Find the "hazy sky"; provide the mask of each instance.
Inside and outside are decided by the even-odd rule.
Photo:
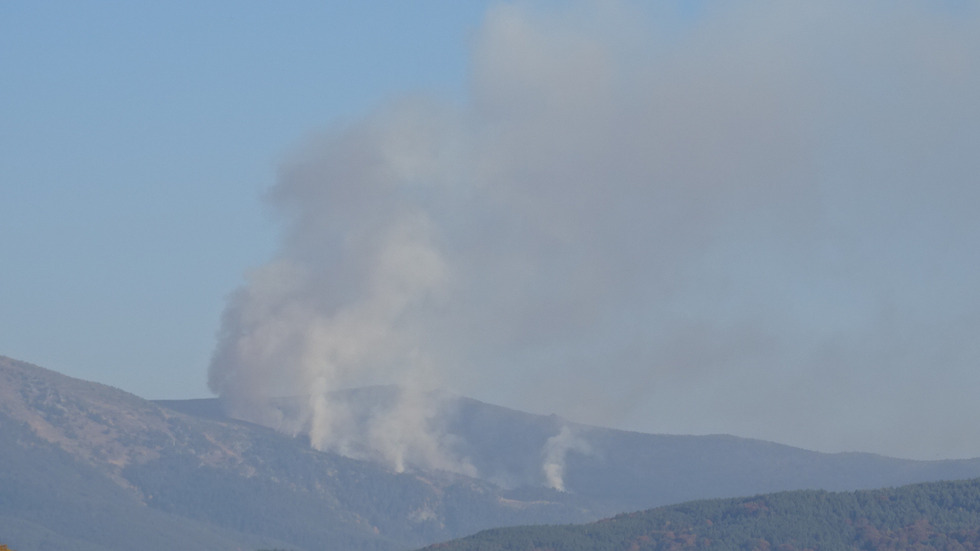
[[[0,353],[152,398],[207,397],[209,364],[213,389],[231,393],[258,386],[292,392],[313,381],[336,386],[420,380],[493,402],[592,423],[652,432],[737,434],[827,451],[858,450],[921,458],[980,456],[980,330],[980,216],[980,13],[964,2],[746,2],[562,3],[389,2],[340,7],[306,4],[236,3],[233,9],[174,3],[152,6],[4,3],[0,13]]]

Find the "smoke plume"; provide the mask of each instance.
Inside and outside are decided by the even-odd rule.
[[[231,414],[295,433],[307,433],[314,447],[357,457],[375,457],[402,471],[408,463],[465,472],[472,470],[466,464],[449,458],[438,433],[429,429],[439,407],[422,394],[430,380],[431,363],[424,330],[413,322],[437,305],[453,275],[436,243],[438,232],[422,200],[435,159],[425,158],[439,143],[426,143],[428,117],[415,117],[414,108],[405,108],[374,125],[369,123],[326,138],[285,168],[271,199],[285,213],[289,226],[279,257],[252,274],[246,287],[233,294],[224,316],[219,345],[211,364],[210,386],[228,402]],[[382,412],[374,412],[366,422],[356,423],[351,409],[331,399],[331,393],[343,388],[382,381],[400,384],[398,395]],[[273,397],[300,396],[306,403],[287,414],[269,402]]]
[[[564,425],[558,434],[549,438],[544,447],[544,458],[542,468],[547,487],[563,492],[566,491],[565,480],[565,462],[567,454],[571,451],[587,454],[591,452],[591,448],[586,441],[578,435],[568,425]]]
[[[384,460],[397,469],[417,465],[472,472],[438,427],[440,405],[424,398],[423,389],[444,386],[491,401],[650,431],[735,433],[825,450],[862,449],[912,457],[942,448],[949,455],[980,455],[980,438],[966,439],[954,419],[976,418],[968,390],[980,383],[976,334],[980,328],[978,200],[980,124],[980,25],[972,8],[944,2],[705,2],[696,14],[669,3],[586,2],[559,12],[509,5],[492,8],[474,39],[469,95],[459,103],[408,96],[313,139],[286,161],[269,198],[284,224],[281,248],[228,301],[210,371],[210,384],[236,415],[309,437],[314,447]],[[400,384],[401,394],[386,410],[359,417],[330,397],[333,391],[361,384]],[[555,436],[545,466],[552,487],[561,488],[562,435]],[[275,397],[304,396],[302,408],[278,408]],[[954,393],[926,408],[909,408],[940,391]]]

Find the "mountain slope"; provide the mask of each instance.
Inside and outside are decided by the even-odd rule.
[[[561,469],[564,498],[601,516],[697,499],[746,495],[794,489],[850,490],[875,488],[930,481],[963,479],[980,476],[980,459],[928,461],[903,460],[865,453],[826,454],[763,441],[723,435],[701,436],[654,435],[575,424],[557,417],[524,413],[462,397],[440,395],[443,418],[436,420],[455,444],[454,453],[469,460],[484,481],[510,490],[509,495],[525,495],[529,499],[540,499],[548,494],[541,493],[549,483],[544,467],[550,462]],[[382,411],[395,389],[387,386],[339,392],[332,399],[349,403],[354,410]],[[223,418],[217,399],[178,401],[159,401],[160,405],[203,418]]]
[[[980,460],[909,461],[865,453],[820,453],[774,443],[724,435],[702,436],[652,435],[568,423],[554,416],[536,416],[460,398],[447,427],[482,474],[497,482],[518,481],[524,484],[542,483],[542,456],[550,438],[557,437],[566,426],[570,435],[562,461],[564,488],[602,510],[621,512],[705,498],[738,496],[794,489],[850,490],[875,488],[930,481],[963,479],[980,476]]]
[[[715,549],[745,549],[793,551],[804,549],[826,550],[845,549],[932,549],[966,550],[980,549],[980,478],[964,481],[929,483],[889,489],[836,493],[821,491],[795,491],[744,498],[697,501],[619,516],[588,525],[523,527],[495,529],[455,541],[429,546],[430,551],[576,551]]]
[[[460,397],[438,397],[445,405],[437,422],[446,430],[458,456],[467,458],[480,474],[476,477],[413,468],[399,474],[377,464],[313,450],[305,438],[294,438],[260,426],[226,418],[216,400],[150,402],[114,388],[75,379],[0,356],[0,537],[17,550],[62,549],[89,551],[188,549],[339,549],[393,551],[450,539],[492,527],[523,524],[584,522],[626,511],[706,497],[726,497],[800,488],[851,489],[980,476],[979,460],[922,462],[893,459],[867,454],[823,454],[770,443],[725,436],[676,436],[648,435],[573,424],[554,416],[532,415]],[[379,387],[349,391],[333,397],[368,412],[383,408],[397,388]],[[567,492],[548,488],[559,480]]]
[[[11,384],[4,360],[0,360],[0,499],[0,534],[5,542],[17,549],[81,551],[101,551],[111,549],[165,549],[174,546],[189,550],[228,549],[276,544],[277,540],[233,533],[147,507],[137,493],[125,487],[89,462],[78,458],[58,445],[38,436],[34,429],[53,437],[52,430],[32,415],[25,422],[9,413],[18,403],[9,397],[17,388]]]
[[[251,424],[191,417],[102,385],[76,380],[21,362],[0,357],[0,446],[4,467],[0,481],[0,532],[10,546],[25,551],[36,549],[170,549],[178,543],[188,549],[228,549],[270,547],[297,549],[397,549],[462,535],[483,528],[526,521],[553,522],[568,518],[587,520],[594,515],[558,501],[538,500],[532,503],[510,498],[492,484],[447,473],[393,473],[375,465],[309,449],[306,443]],[[186,542],[169,534],[186,534]]]

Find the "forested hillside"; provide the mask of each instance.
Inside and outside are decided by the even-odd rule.
[[[854,549],[894,550],[980,550],[980,478],[966,481],[928,483],[889,489],[836,493],[821,491],[794,491],[743,498],[698,501],[619,516],[587,525],[507,528],[486,531],[464,539],[432,546],[427,549],[443,551],[624,551],[702,549],[723,550],[831,550]]]

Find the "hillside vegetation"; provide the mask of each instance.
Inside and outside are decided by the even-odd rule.
[[[429,551],[624,551],[708,549],[713,550],[917,550],[980,550],[980,478],[966,481],[928,483],[889,489],[834,493],[822,491],[793,491],[746,498],[697,501],[620,516],[586,525],[505,528],[486,531],[467,538],[429,547]]]

